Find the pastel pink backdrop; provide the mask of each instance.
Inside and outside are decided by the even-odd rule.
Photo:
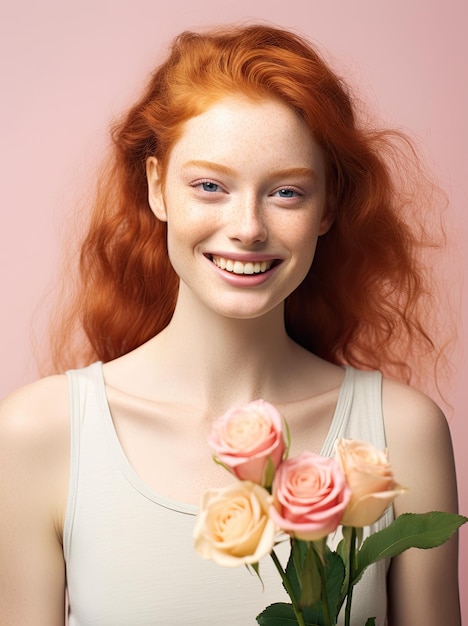
[[[468,514],[468,459],[465,448],[468,440],[468,364],[463,352],[463,330],[468,324],[468,301],[461,293],[467,262],[468,215],[467,202],[468,125],[466,9],[463,0],[446,2],[431,0],[328,0],[322,3],[315,0],[235,0],[172,0],[168,3],[156,0],[100,0],[19,2],[2,4],[0,9],[1,143],[0,273],[2,300],[0,311],[0,397],[37,377],[31,338],[32,318],[56,273],[65,221],[87,189],[105,142],[109,120],[130,102],[173,35],[182,30],[221,22],[262,20],[299,30],[323,46],[343,74],[350,77],[358,91],[387,122],[409,130],[421,143],[450,198],[458,249],[440,270],[450,286],[452,303],[460,312],[460,332],[456,378],[448,399],[453,408],[450,418],[458,470],[461,512]],[[468,621],[468,529],[463,529],[460,568],[463,615]],[[39,341],[47,318],[47,308],[41,307],[35,315]]]

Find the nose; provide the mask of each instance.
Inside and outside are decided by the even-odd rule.
[[[236,204],[229,216],[229,236],[232,240],[237,241],[245,245],[250,245],[264,242],[267,237],[267,228],[262,203],[256,198],[250,197],[243,199]]]

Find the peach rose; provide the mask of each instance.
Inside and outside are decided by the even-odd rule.
[[[350,496],[343,472],[338,464],[334,459],[322,456],[306,451],[298,457],[286,460],[278,467],[273,484],[273,492],[274,502],[269,514],[279,527],[294,536],[305,541],[316,541],[325,537],[336,529],[340,522]]]
[[[286,447],[283,435],[283,420],[281,415],[274,406],[262,400],[257,400],[243,406],[231,408],[214,423],[208,442],[215,454],[215,459],[226,467],[238,478],[242,480],[250,480],[256,483],[269,487],[273,477],[274,470],[282,460]]]
[[[395,482],[392,470],[388,460],[386,451],[379,450],[369,443],[362,441],[342,438],[335,443],[336,459],[344,471],[351,493],[351,497],[342,520],[343,525],[358,527],[368,526],[378,520],[395,498],[407,490]]]
[[[236,566],[257,563],[263,557],[271,552],[275,541],[276,527],[268,514],[272,499],[271,495],[262,487],[249,481],[238,481],[230,487],[207,490],[202,496],[199,514],[194,531],[195,549],[203,558],[212,560],[223,566]]]

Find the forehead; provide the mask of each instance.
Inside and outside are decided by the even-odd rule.
[[[180,136],[172,149],[169,164],[181,164],[184,160],[199,159],[217,162],[234,161],[247,165],[252,162],[288,166],[321,168],[323,164],[322,152],[305,122],[295,110],[280,101],[273,99],[252,100],[241,96],[232,96],[220,100],[198,115],[185,122]]]

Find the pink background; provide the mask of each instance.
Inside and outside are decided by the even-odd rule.
[[[456,233],[452,236],[450,257],[440,269],[451,290],[451,297],[460,319],[460,336],[457,349],[457,371],[453,387],[448,393],[450,420],[458,469],[461,513],[468,514],[468,456],[464,447],[468,441],[468,364],[463,352],[463,330],[468,324],[468,302],[461,290],[467,266],[468,211],[467,204],[468,127],[466,10],[464,0],[326,0],[270,0],[169,0],[101,0],[18,2],[0,7],[1,144],[0,183],[2,198],[0,217],[0,273],[2,300],[0,311],[0,397],[37,376],[31,338],[33,313],[39,341],[48,308],[37,309],[56,272],[65,221],[87,189],[106,138],[108,121],[132,100],[172,36],[183,29],[229,21],[260,19],[302,31],[332,54],[338,71],[351,78],[358,91],[390,123],[410,131],[421,143],[450,198]],[[468,528],[462,531],[461,566],[461,593],[464,617],[468,621]]]

